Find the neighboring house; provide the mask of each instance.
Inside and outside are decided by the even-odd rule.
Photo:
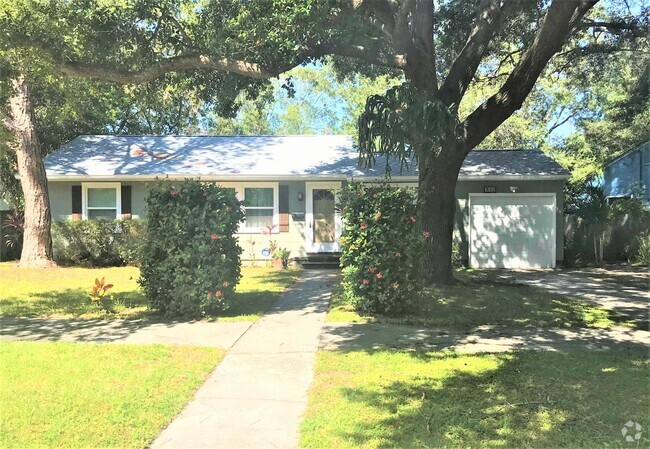
[[[316,254],[337,253],[342,223],[335,207],[337,192],[347,180],[374,182],[384,179],[385,163],[379,158],[375,169],[358,168],[358,154],[349,136],[209,136],[204,137],[96,136],[80,136],[45,158],[52,212],[55,219],[132,218],[145,216],[146,183],[164,177],[174,180],[192,178],[218,182],[225,187],[232,188],[244,203],[246,218],[239,231],[245,262],[254,248],[257,261],[266,256],[267,237],[260,234],[260,229],[268,224],[276,225],[272,238],[291,251],[292,256],[303,258]],[[569,174],[542,152],[534,150],[471,151],[463,165],[456,189],[457,206],[455,238],[460,242],[462,256],[474,267],[503,267],[510,268],[553,267],[563,259],[563,183]],[[413,168],[400,173],[399,167],[394,167],[391,182],[406,186],[417,186],[417,171]]]
[[[605,168],[603,176],[603,183],[606,196],[612,199],[628,197],[632,194],[635,189],[639,189],[640,192],[645,201],[650,204],[650,140],[625,153],[611,161]]]

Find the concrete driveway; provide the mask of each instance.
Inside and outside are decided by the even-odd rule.
[[[596,304],[637,321],[641,327],[648,328],[650,324],[649,306],[650,300],[650,270],[646,267],[630,267],[617,266],[613,267],[550,271],[531,270],[502,273],[500,278],[527,284],[560,294],[579,298]]]

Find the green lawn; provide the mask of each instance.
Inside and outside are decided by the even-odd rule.
[[[315,380],[309,396],[309,406],[302,426],[301,447],[312,448],[595,448],[649,447],[650,441],[646,429],[650,428],[649,402],[650,365],[645,352],[594,353],[519,352],[499,354],[462,355],[385,350],[374,352],[351,352],[323,351],[318,354]],[[643,425],[643,438],[638,445],[623,441],[621,429],[629,419]]]
[[[64,267],[49,269],[38,269],[16,268],[13,263],[0,263],[0,316],[41,317],[73,317],[86,319],[95,318],[142,318],[151,316],[151,312],[147,310],[146,301],[138,287],[139,269],[132,267],[92,268]],[[231,321],[254,321],[262,315],[277,298],[279,294],[287,289],[295,280],[299,272],[294,270],[284,271],[275,271],[269,268],[242,268],[243,277],[237,288],[237,299],[232,308],[216,319]],[[96,278],[103,278],[108,282],[115,284],[113,290],[119,303],[114,314],[106,314],[89,301],[87,294]]]
[[[69,448],[97,448],[101,447],[140,448],[147,446],[183,407],[224,354],[223,349],[152,345],[98,345],[94,344],[39,342],[0,342],[0,448],[64,447]]]
[[[501,325],[511,327],[608,327],[615,325],[634,326],[634,322],[627,320],[600,307],[575,298],[569,298],[530,286],[501,283],[486,280],[482,272],[466,273],[457,274],[462,282],[452,286],[430,288],[420,300],[409,305],[407,312],[398,317],[366,317],[358,315],[345,301],[340,286],[334,288],[332,304],[327,319],[332,322],[383,322],[443,327],[470,328],[482,325]]]

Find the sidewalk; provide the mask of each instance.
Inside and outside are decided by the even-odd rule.
[[[334,272],[311,270],[305,272],[288,293],[284,294],[275,306],[243,334],[179,416],[167,427],[151,445],[152,449],[185,448],[292,448],[298,446],[299,426],[307,404],[307,393],[313,378],[313,366],[328,305]]]

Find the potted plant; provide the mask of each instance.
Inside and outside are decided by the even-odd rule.
[[[273,253],[274,267],[285,269],[288,269],[288,265],[290,260],[290,252],[285,248],[279,248]],[[280,263],[276,265],[276,262]]]

